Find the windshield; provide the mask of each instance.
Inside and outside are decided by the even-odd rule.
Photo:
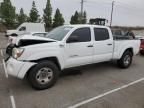
[[[58,27],[48,33],[46,36],[48,38],[60,41],[62,40],[73,27],[65,26],[60,26],[62,27]]]

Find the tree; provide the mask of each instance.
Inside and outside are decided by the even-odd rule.
[[[63,25],[65,21],[64,20],[63,15],[61,14],[59,9],[57,7],[56,11],[53,21],[53,27],[57,27]]]
[[[16,7],[12,6],[12,4],[10,0],[3,0],[3,2],[1,4],[0,8],[1,12],[1,16],[2,22],[3,23],[8,27],[12,27],[14,24],[16,20],[15,18],[16,18],[15,8]]]
[[[84,11],[82,19],[82,24],[86,24],[87,22],[87,15],[86,11]]]
[[[44,13],[43,18],[46,25],[46,28],[51,29],[52,25],[52,7],[50,1],[51,0],[47,0],[46,8],[44,9]]]
[[[80,20],[79,13],[76,11],[74,15],[72,15],[70,23],[73,24],[80,24]]]
[[[74,15],[72,15],[71,19],[70,24],[86,24],[87,22],[87,15],[85,10],[82,17],[81,13],[76,11]]]
[[[75,23],[74,20],[74,16],[72,14],[70,24],[74,24]]]
[[[28,15],[24,14],[24,11],[22,7],[20,10],[20,12],[18,16],[18,23],[21,24],[27,21],[27,16]]]
[[[32,9],[30,11],[30,15],[29,13],[30,19],[29,17],[30,22],[38,22],[39,16],[38,11],[36,7],[35,1],[33,1],[32,5]]]

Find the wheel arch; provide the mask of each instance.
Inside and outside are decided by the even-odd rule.
[[[35,60],[30,61],[30,62],[34,62],[37,63],[37,64],[31,67],[27,72],[25,76],[25,78],[27,78],[30,72],[39,62],[46,61],[51,61],[55,63],[56,65],[57,67],[58,65],[58,68],[61,72],[61,66],[57,57],[46,57],[44,58],[43,58]]]
[[[128,51],[132,53],[133,56],[134,54],[133,48],[127,48],[124,52]]]
[[[18,36],[18,34],[14,33],[12,33],[11,36]]]
[[[123,51],[120,56],[120,59],[126,51],[128,51],[132,53],[132,57],[134,54],[134,52],[132,47],[130,47],[124,50]]]

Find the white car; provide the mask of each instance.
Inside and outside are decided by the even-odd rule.
[[[25,34],[31,32],[37,32],[35,31],[40,32],[45,32],[45,28],[44,23],[26,23],[28,22],[21,24],[17,29],[13,30],[7,30],[6,33],[7,38],[9,36],[17,36]]]
[[[8,44],[15,44],[17,39],[24,38],[24,37],[29,35],[30,36],[34,36],[34,37],[38,36],[41,37],[45,37],[47,34],[47,32],[30,32],[32,33],[28,33],[20,36],[9,36],[8,39]]]
[[[144,36],[140,35],[136,35],[136,37],[135,35],[136,39],[144,39]]]
[[[113,36],[111,31],[109,27],[104,26],[90,25],[65,25],[67,26],[62,26],[57,28],[53,30],[47,34],[46,38],[39,37],[39,39],[30,39],[24,40],[26,39],[19,40],[13,48],[11,57],[7,60],[6,64],[8,74],[21,79],[27,78],[32,86],[33,87],[37,89],[46,89],[51,87],[57,82],[59,74],[63,70],[69,68],[76,67],[84,65],[96,63],[114,60],[118,61],[117,62],[119,67],[123,68],[127,68],[131,65],[133,56],[135,56],[139,51],[140,44],[140,40],[128,39],[113,39]]]

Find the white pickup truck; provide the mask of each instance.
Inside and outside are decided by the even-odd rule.
[[[76,67],[84,65],[102,62],[116,60],[118,64],[121,68],[127,68],[131,65],[133,56],[139,53],[140,42],[139,40],[129,39],[119,39],[113,38],[112,33],[109,27],[92,25],[66,25],[57,28],[53,30],[47,34],[46,38],[39,37],[38,39],[29,39],[25,40],[23,39],[18,41],[14,46],[11,57],[6,62],[8,74],[19,78],[22,79],[26,77],[29,81],[32,86],[33,87],[37,89],[46,89],[52,87],[56,82],[59,76],[59,73],[63,70],[69,68]]]

